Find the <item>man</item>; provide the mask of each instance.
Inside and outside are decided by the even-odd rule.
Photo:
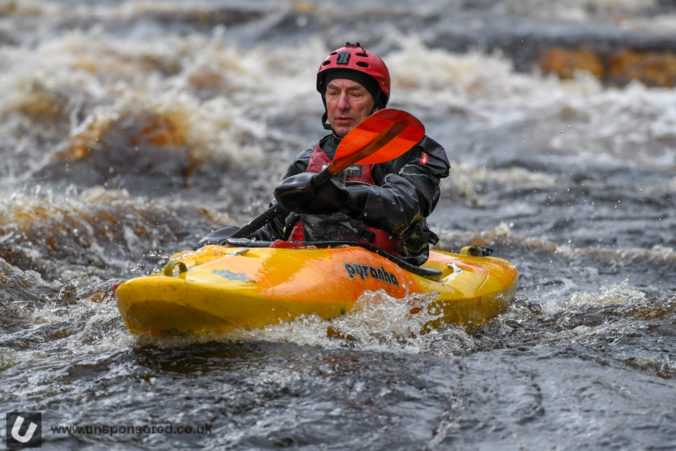
[[[326,109],[322,119],[325,128],[332,131],[314,146],[300,153],[289,167],[283,180],[275,190],[275,198],[285,211],[264,227],[255,232],[252,237],[263,240],[286,239],[293,241],[359,241],[369,243],[416,265],[424,263],[429,255],[429,243],[436,243],[438,237],[428,229],[425,219],[435,207],[440,195],[439,180],[449,174],[449,164],[444,148],[426,136],[413,148],[394,160],[380,164],[352,166],[329,182],[318,187],[311,186],[312,177],[332,160],[342,138],[373,112],[385,108],[390,97],[390,79],[388,69],[379,56],[359,45],[347,43],[344,47],[331,52],[321,65],[317,74],[317,88]]]

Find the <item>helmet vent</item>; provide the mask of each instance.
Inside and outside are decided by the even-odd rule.
[[[368,57],[368,55],[364,52],[360,53],[358,53],[355,55],[362,57]]]
[[[367,63],[363,62],[359,61],[361,62],[358,62],[355,64],[361,67],[367,68],[370,66]]]

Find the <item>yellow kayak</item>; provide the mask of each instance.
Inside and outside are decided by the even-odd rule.
[[[449,324],[477,327],[506,310],[514,296],[518,275],[516,268],[505,260],[487,256],[473,256],[476,247],[466,247],[458,254],[433,250],[424,267],[414,267],[383,255],[376,250],[353,245],[319,248],[314,246],[260,247],[251,242],[250,246],[212,245],[174,255],[161,273],[129,280],[119,285],[116,290],[118,307],[128,329],[134,334],[161,334],[165,333],[200,334],[229,331],[238,328],[258,328],[291,320],[302,315],[317,315],[328,320],[350,312],[363,293],[381,290],[396,298],[403,298],[416,293],[432,293],[436,297],[427,307],[441,314],[427,327],[438,327]]]

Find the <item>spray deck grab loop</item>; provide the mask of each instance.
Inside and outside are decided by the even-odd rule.
[[[174,268],[178,266],[179,274],[184,273],[182,272],[187,272],[188,268],[184,262],[179,260],[170,260],[163,268],[163,274],[169,277],[173,277],[174,273]]]

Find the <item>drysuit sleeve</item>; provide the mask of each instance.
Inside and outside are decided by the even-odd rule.
[[[449,175],[450,167],[444,148],[429,137],[425,137],[414,148],[395,160],[374,166],[373,176],[376,185],[360,184],[348,185],[348,195],[345,201],[346,209],[353,217],[360,219],[370,226],[380,228],[397,235],[401,235],[416,221],[429,215],[435,207],[440,196],[439,180]]]
[[[284,179],[289,177],[306,171],[309,163],[310,157],[314,149],[315,148],[310,148],[298,154],[294,160],[287,169],[286,173],[283,178]]]

